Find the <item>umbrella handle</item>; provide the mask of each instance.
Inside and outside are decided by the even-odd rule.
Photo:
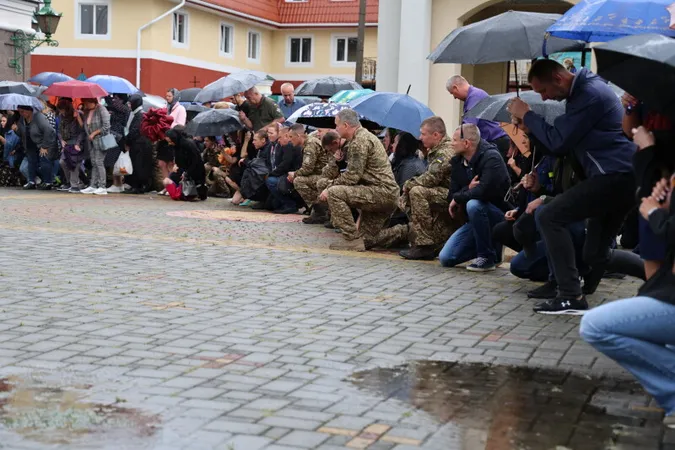
[[[547,32],[544,37],[544,39],[542,45],[542,54],[544,58],[548,59],[547,48],[547,43],[549,36],[550,38],[550,33]]]
[[[513,60],[514,68],[514,72],[516,80],[516,94],[519,99],[520,96],[520,84],[518,70],[517,65],[517,61],[515,60]]]

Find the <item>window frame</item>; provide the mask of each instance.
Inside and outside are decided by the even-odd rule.
[[[102,40],[110,40],[112,37],[112,0],[75,0],[75,39]],[[96,6],[107,6],[107,34],[86,34],[82,33],[82,13],[81,9],[82,5],[90,5],[94,6],[94,15]],[[96,30],[96,22],[94,16],[94,33]]]
[[[171,17],[172,22],[171,27],[171,38],[172,46],[178,48],[189,48],[190,25],[189,24],[189,13],[185,11],[181,10],[173,13]],[[185,42],[181,43],[181,42],[174,39],[174,32],[175,18],[179,15],[184,16],[185,20]]]
[[[248,29],[247,34],[247,60],[250,62],[259,64],[261,62],[262,42],[262,34],[260,31],[253,29]],[[257,54],[255,58],[251,57],[251,35],[257,35],[257,39],[256,52]]]
[[[235,26],[233,23],[221,21],[219,29],[219,52],[220,56],[232,59],[234,58],[235,46]],[[223,36],[222,32],[224,26],[230,29],[230,51],[228,52],[223,51],[222,40]]]
[[[286,67],[314,67],[315,45],[315,39],[313,34],[293,34],[287,36],[286,43],[286,56],[285,60],[286,64]],[[291,45],[293,39],[300,39],[300,57],[302,60],[302,39],[311,39],[310,58],[310,62],[291,62]]]
[[[331,34],[331,66],[336,67],[355,67],[356,62],[342,61],[337,61],[338,41],[340,39],[345,39],[345,57],[348,58],[348,43],[350,38],[354,38],[358,39],[358,35],[354,33],[342,33],[338,34]]]

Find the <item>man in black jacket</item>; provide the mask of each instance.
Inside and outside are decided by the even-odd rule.
[[[266,181],[267,186],[271,194],[272,204],[275,213],[284,214],[291,214],[298,211],[296,200],[292,194],[292,184],[286,180],[288,173],[296,170],[300,168],[302,164],[302,148],[293,146],[290,141],[289,128],[280,128],[278,141],[272,148],[269,155],[269,164],[271,171]]]
[[[483,272],[494,270],[501,259],[501,246],[492,240],[492,227],[504,220],[504,214],[508,207],[504,199],[510,185],[510,178],[505,162],[495,145],[481,139],[479,128],[472,124],[464,124],[455,131],[452,141],[452,146],[457,155],[451,161],[451,186],[448,198],[450,215],[454,218],[458,215],[460,208],[464,207],[469,221],[461,227],[452,235],[443,248],[439,256],[441,264],[445,267],[452,267],[475,258],[475,262],[467,267],[470,271]]]

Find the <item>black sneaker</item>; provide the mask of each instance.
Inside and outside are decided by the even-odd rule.
[[[29,182],[24,185],[23,184],[23,189],[26,190],[35,190],[36,188],[36,184],[32,182]]]
[[[36,188],[39,190],[47,191],[51,191],[53,187],[52,184],[49,184],[45,183],[40,185]]]
[[[488,259],[483,257],[478,257],[475,262],[467,266],[467,270],[474,272],[487,272],[496,270],[496,265]]]
[[[579,299],[573,298],[557,297],[538,304],[532,310],[537,313],[549,315],[583,315],[588,309],[588,305],[584,296]]]
[[[408,250],[404,250],[398,253],[400,256],[408,260],[434,260],[436,256],[435,250],[435,246],[431,245],[426,245],[422,246],[413,246]]]
[[[70,191],[71,187],[70,185],[66,185],[64,184],[57,188],[57,191],[64,192]]]
[[[550,280],[543,285],[537,288],[527,292],[527,297],[535,299],[554,299],[557,295],[557,282],[554,280]]]

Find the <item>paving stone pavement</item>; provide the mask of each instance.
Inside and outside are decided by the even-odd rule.
[[[559,369],[585,375],[626,379],[626,372],[579,340],[577,317],[546,317],[533,314],[524,292],[533,286],[512,276],[504,269],[477,275],[460,268],[446,270],[435,263],[403,261],[393,252],[340,253],[328,251],[329,243],[341,237],[329,229],[299,223],[300,216],[278,216],[235,207],[223,200],[184,204],[155,196],[90,196],[0,189],[0,361],[0,376],[45,380],[87,392],[87,401],[142,411],[161,423],[157,431],[123,448],[267,450],[360,448],[405,450],[410,448],[447,449],[442,436],[447,428],[428,414],[400,401],[360,389],[347,379],[357,371],[421,360],[451,361]],[[638,280],[604,280],[598,293],[589,298],[592,305],[635,294]],[[46,448],[47,443],[0,433],[0,448]],[[122,448],[119,443],[101,441],[87,448]]]

